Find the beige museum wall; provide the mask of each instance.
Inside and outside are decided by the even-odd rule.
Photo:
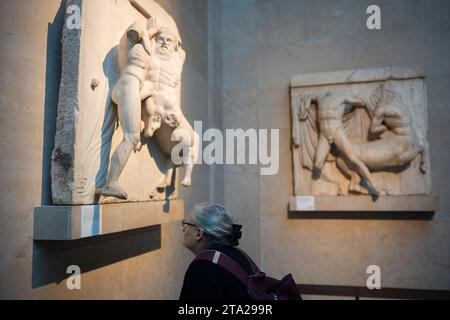
[[[60,71],[60,41],[66,1],[54,0],[0,0],[0,35],[1,39],[0,62],[0,233],[0,298],[63,298],[176,299],[179,294],[184,273],[192,255],[182,247],[182,232],[178,222],[92,239],[70,242],[32,242],[33,206],[51,204],[49,164],[54,140]],[[183,75],[184,85],[182,95],[184,111],[190,122],[197,120],[209,121],[208,106],[209,93],[208,45],[208,8],[206,0],[157,0],[159,4],[174,17],[178,24],[188,56]],[[195,202],[208,200],[211,174],[209,167],[201,166],[195,168],[193,179],[196,188],[182,191],[186,210],[190,210]],[[82,272],[82,289],[69,291],[66,287],[66,267],[72,264],[80,265]]]
[[[222,50],[214,56],[221,61],[222,98],[217,105],[223,110],[223,128],[280,128],[280,172],[273,176],[260,176],[257,166],[225,166],[223,175],[224,201],[241,220],[246,231],[241,245],[258,259],[267,273],[279,276],[292,272],[297,282],[307,284],[366,286],[366,268],[373,264],[380,266],[382,274],[381,285],[386,288],[450,289],[450,205],[448,164],[450,160],[449,144],[450,64],[450,3],[445,0],[381,0],[377,2],[382,10],[382,30],[370,32],[366,27],[366,9],[374,1],[318,0],[221,0],[215,13],[214,38]],[[293,195],[292,161],[290,147],[290,129],[289,79],[294,74],[377,67],[386,66],[425,66],[427,70],[429,128],[428,137],[430,141],[433,188],[440,198],[440,208],[431,220],[345,219],[289,219],[287,209],[289,197]]]
[[[446,109],[449,105],[450,65],[448,57],[450,42],[450,4],[445,0],[379,0],[382,8],[382,31],[368,31],[365,27],[365,10],[371,1],[316,0],[157,0],[177,21],[188,56],[183,75],[183,107],[190,122],[202,119],[210,128],[280,128],[280,170],[276,176],[260,176],[258,166],[198,166],[194,172],[194,188],[181,191],[187,212],[197,202],[212,199],[225,203],[244,225],[243,247],[271,274],[279,276],[292,271],[298,283],[365,286],[366,266],[377,263],[382,269],[382,287],[450,289],[450,246],[449,177],[448,173],[449,114]],[[0,132],[0,245],[0,298],[137,298],[152,299],[177,298],[185,270],[192,256],[181,246],[182,236],[178,222],[98,238],[67,242],[32,242],[33,206],[50,204],[49,163],[54,139],[60,68],[60,34],[64,13],[64,3],[59,0],[0,0]],[[391,65],[424,65],[427,69],[428,100],[433,189],[440,197],[440,208],[430,221],[398,220],[288,219],[287,202],[293,191],[290,131],[289,78],[294,74],[358,68],[381,67]],[[66,290],[66,266],[77,263],[83,271],[82,290]]]

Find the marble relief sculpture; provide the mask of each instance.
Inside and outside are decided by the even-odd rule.
[[[186,56],[176,21],[155,0],[98,0],[94,1],[72,0],[66,4],[80,7],[81,30],[64,23],[62,42],[62,69],[55,140],[51,166],[52,200],[55,205],[86,205],[125,202],[169,201],[179,197],[178,183],[190,187],[193,167],[197,156],[199,139],[184,114],[181,98],[182,74]],[[184,176],[178,181],[179,176],[177,167],[184,167]],[[66,20],[71,21],[70,9],[66,14]],[[193,103],[188,96],[184,104]],[[172,160],[172,153],[179,156]]]
[[[403,99],[402,92],[404,92],[403,83],[389,80],[378,83],[335,88],[302,88],[302,92],[295,93],[292,98],[293,126],[293,147],[298,156],[293,159],[298,162],[302,169],[309,171],[310,185],[305,187],[305,182],[296,181],[296,194],[301,187],[304,194],[309,187],[311,194],[333,194],[320,191],[320,187],[313,188],[314,181],[321,181],[334,185],[336,189],[336,195],[361,194],[370,194],[375,201],[380,195],[403,194],[409,191],[399,189],[397,184],[391,184],[380,176],[385,172],[393,175],[397,174],[400,180],[400,173],[408,171],[410,181],[419,180],[429,172],[429,160],[427,144],[419,139],[419,133],[411,113],[412,109]],[[302,177],[307,178],[308,174],[303,173]],[[378,179],[374,179],[373,175],[378,175]]]
[[[119,177],[131,153],[142,148],[141,137],[142,130],[145,138],[154,138],[161,150],[167,157],[168,167],[167,174],[157,187],[164,188],[172,182],[173,166],[170,160],[172,148],[179,143],[185,144],[189,154],[184,155],[185,176],[182,181],[183,186],[191,186],[191,176],[196,157],[198,138],[196,134],[181,111],[180,100],[181,74],[186,55],[181,45],[181,40],[175,31],[159,24],[155,18],[149,18],[147,25],[136,21],[129,27],[121,41],[119,51],[119,64],[121,72],[121,76],[113,88],[111,97],[113,102],[117,104],[119,121],[123,131],[123,138],[119,145],[113,153],[105,185],[96,192],[101,195],[127,199],[127,193],[118,183]],[[141,130],[141,118],[144,122],[144,128]],[[177,139],[172,141],[172,136]]]

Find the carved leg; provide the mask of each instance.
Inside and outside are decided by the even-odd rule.
[[[165,188],[170,186],[173,178],[174,167],[175,167],[171,160],[167,160],[167,171],[164,177],[160,183],[157,186],[158,189],[165,189]]]
[[[373,186],[371,174],[367,167],[356,155],[353,150],[352,144],[351,143],[342,129],[336,132],[334,141],[336,145],[343,153],[353,165],[355,165],[359,175],[365,179],[367,183],[367,188],[370,195],[377,197],[378,193]]]
[[[350,179],[349,188],[348,186],[348,191],[358,193],[367,193],[360,185],[361,179],[360,177],[354,170],[350,169],[345,160],[339,157],[338,156],[336,163],[338,167],[346,177]]]
[[[110,166],[106,182],[102,189],[98,190],[98,193],[104,196],[110,196],[122,199],[127,199],[127,194],[118,184],[118,180],[126,164],[130,155],[140,140],[141,103],[139,93],[139,83],[138,79],[130,76],[124,79],[118,83],[118,87],[114,88],[114,93],[115,99],[118,104],[119,121],[123,131],[123,139],[112,155]]]
[[[171,186],[174,173],[175,166],[169,158],[167,161],[167,171],[165,175],[162,179],[154,188],[150,193],[149,196],[150,199],[153,199],[158,193],[162,193],[167,187]]]
[[[424,162],[424,149],[422,146],[418,146],[400,155],[397,160],[397,164],[400,166],[404,165],[416,158],[416,157],[419,153],[421,156],[420,171],[421,169],[422,173],[426,173],[426,170],[428,166],[428,164]]]
[[[191,163],[190,165],[186,165],[184,166],[185,170],[185,175],[181,183],[184,187],[188,187],[191,186],[191,178],[193,169],[193,165]]]
[[[193,142],[191,147],[187,148],[188,152],[186,156],[184,164],[185,174],[182,182],[181,183],[184,187],[188,187],[191,186],[191,179],[194,166],[198,159],[199,154],[198,156],[199,137],[197,133],[192,129],[191,130],[191,134]]]
[[[320,177],[320,172],[322,169],[324,165],[328,155],[331,149],[331,145],[330,144],[325,136],[321,134],[319,137],[318,145],[315,158],[313,172],[313,179],[317,181]]]
[[[120,175],[130,155],[136,144],[139,140],[140,135],[126,134],[124,138],[114,153],[111,159],[110,170],[109,170],[107,179],[105,184],[99,193],[104,196],[110,196],[122,199],[127,199],[128,197],[126,192],[119,186],[118,181]]]
[[[187,150],[186,154],[183,158],[183,166],[185,170],[184,177],[181,183],[184,187],[188,187],[191,186],[191,181],[192,173],[194,165],[193,147],[189,146],[183,150]]]

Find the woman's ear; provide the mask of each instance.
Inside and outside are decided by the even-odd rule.
[[[196,240],[199,241],[201,241],[204,237],[204,232],[201,228],[197,228],[196,236]]]

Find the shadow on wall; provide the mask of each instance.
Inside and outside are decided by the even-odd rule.
[[[317,219],[325,219],[356,220],[432,220],[435,212],[406,212],[402,211],[388,212],[350,211],[290,211],[288,204],[287,207],[287,219]]]
[[[66,272],[69,265],[78,265],[83,273],[87,272],[161,248],[161,225],[114,234],[71,241],[33,241],[32,289],[49,284],[61,282],[69,276]],[[52,205],[50,172],[52,151],[54,147],[54,143],[61,71],[61,40],[65,14],[66,0],[62,0],[60,7],[52,23],[48,23],[48,31],[46,65],[46,82],[45,95],[43,156],[42,169],[42,185],[41,206]]]
[[[54,282],[59,283],[71,275],[67,273],[67,268],[71,265],[76,265],[80,268],[82,273],[88,272],[93,270],[161,248],[161,225],[153,226],[119,233],[77,240],[67,241],[34,241],[33,248],[32,281],[32,288],[43,286]]]

